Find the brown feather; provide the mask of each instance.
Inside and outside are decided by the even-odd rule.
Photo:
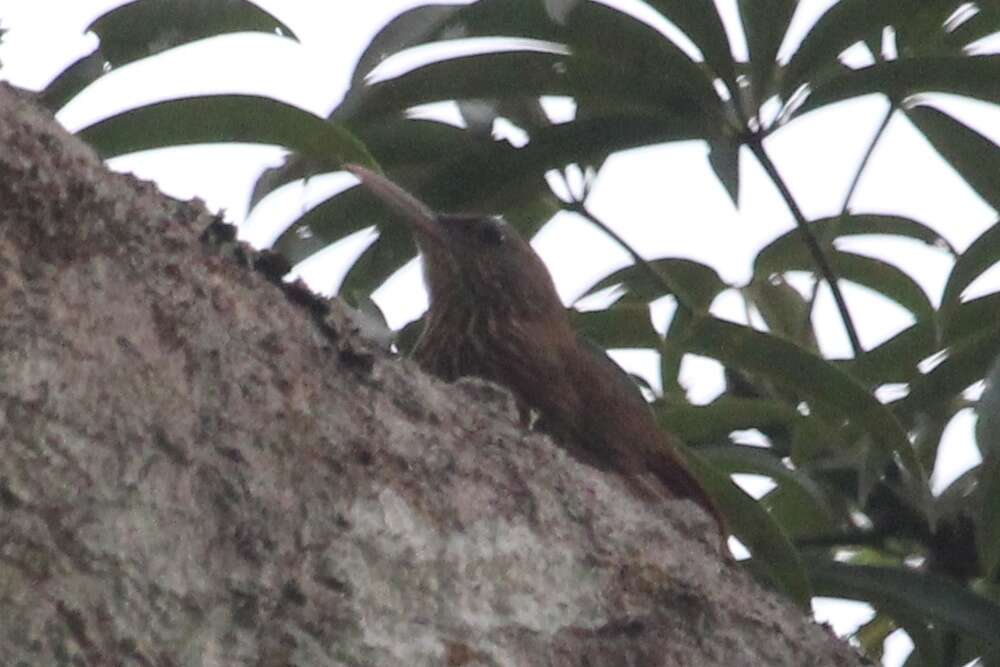
[[[637,492],[649,496],[643,479],[650,475],[658,481],[660,495],[691,499],[713,515],[724,535],[724,523],[714,503],[686,467],[671,436],[659,429],[649,407],[634,384],[602,351],[596,351],[577,338],[545,266],[530,245],[499,219],[476,215],[440,216],[387,180],[360,167],[349,168],[411,227],[422,252],[430,306],[424,331],[413,353],[424,369],[449,381],[465,376],[479,376],[510,388],[521,403],[540,413],[539,426],[553,436],[570,454],[590,465],[622,474]]]

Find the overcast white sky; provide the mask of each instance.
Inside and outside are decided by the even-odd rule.
[[[144,63],[122,68],[91,87],[58,115],[72,131],[116,112],[156,100],[201,93],[242,92],[269,95],[325,116],[344,94],[356,58],[380,26],[402,10],[422,3],[411,0],[368,2],[317,2],[306,0],[262,0],[257,3],[280,18],[298,34],[301,44],[259,34],[226,36],[186,46]],[[742,285],[749,279],[752,259],[761,245],[794,226],[789,212],[749,153],[742,154],[741,208],[736,210],[709,169],[703,143],[689,142],[618,153],[606,163],[589,203],[593,210],[647,257],[686,256],[714,266],[726,281]],[[343,176],[312,180],[307,186],[289,187],[269,199],[246,221],[246,204],[252,183],[263,168],[279,161],[281,149],[249,146],[214,146],[167,149],[115,159],[112,167],[155,180],[164,191],[179,198],[199,197],[243,226],[243,236],[259,245],[268,243],[297,214],[350,182]],[[902,117],[894,118],[853,199],[854,212],[895,212],[931,225],[961,250],[996,219],[996,212],[973,193]],[[837,105],[801,118],[768,140],[768,149],[808,217],[838,213],[852,175],[885,109],[885,101],[872,97]],[[67,64],[93,47],[95,38],[82,32],[97,15],[124,2],[117,0],[4,0],[0,7],[0,23],[9,30],[0,49],[0,78],[28,88],[41,88]],[[561,295],[569,303],[597,278],[627,262],[627,255],[581,219],[559,215],[533,242],[550,267]],[[944,253],[910,243],[883,239],[843,242],[841,247],[888,259],[910,273],[937,303],[951,263]],[[905,310],[861,288],[844,287],[866,348],[877,344],[912,322]],[[418,316],[426,305],[415,267],[411,266],[376,295],[394,326]],[[300,269],[315,290],[334,290],[349,258],[374,237],[367,231]],[[947,456],[935,473],[940,488],[977,459],[971,440],[972,418],[966,413],[949,426]],[[940,96],[933,98],[952,113],[1000,143],[1000,110],[995,106]],[[721,373],[713,361],[686,360],[682,378],[695,402],[709,401],[719,389]],[[825,291],[816,314],[821,346],[828,355],[848,356],[849,345]],[[783,53],[790,52],[812,22],[834,0],[802,0]],[[817,609],[843,633],[868,616],[863,606],[840,604]],[[738,58],[746,55],[735,12],[736,0],[718,0]],[[673,34],[672,27],[637,0],[608,0]],[[718,300],[716,314],[743,321],[743,307],[735,293]],[[1000,286],[1000,266],[970,288],[968,296],[993,291]],[[647,369],[651,353],[627,352],[615,356],[632,370]],[[896,665],[909,644],[898,637],[885,662]],[[655,309],[655,320],[662,325],[671,307],[666,303]],[[389,62],[387,75],[406,64]],[[848,56],[863,64],[864,56],[856,50]]]

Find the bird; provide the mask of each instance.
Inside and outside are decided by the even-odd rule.
[[[622,475],[639,496],[690,499],[713,517],[724,537],[726,527],[717,506],[681,458],[674,436],[659,428],[648,403],[630,377],[597,346],[577,336],[545,263],[533,249],[501,216],[475,213],[441,214],[386,177],[358,164],[343,166],[412,233],[423,260],[423,276],[430,300],[425,325],[411,355],[424,370],[449,382],[465,377],[478,377],[508,388],[522,407],[527,406],[537,417],[533,424],[583,463]]]

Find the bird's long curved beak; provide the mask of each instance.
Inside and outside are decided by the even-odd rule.
[[[443,242],[443,230],[436,215],[428,206],[405,190],[385,177],[359,165],[345,164],[344,169],[357,177],[366,188],[391,210],[419,236]]]

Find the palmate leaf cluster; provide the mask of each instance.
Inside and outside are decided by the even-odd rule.
[[[877,657],[887,634],[902,626],[916,643],[907,665],[959,665],[979,656],[988,662],[1000,659],[1000,291],[963,299],[967,287],[1000,260],[1000,225],[993,224],[961,254],[918,219],[851,209],[849,192],[839,215],[808,221],[767,153],[763,140],[812,110],[875,93],[889,102],[873,148],[889,122],[909,121],[984,201],[1000,209],[1000,148],[920,94],[948,93],[994,104],[1000,102],[1000,55],[976,53],[975,43],[1000,31],[1000,5],[993,0],[839,0],[824,13],[787,58],[777,56],[798,3],[794,0],[739,0],[736,4],[750,59],[737,62],[715,3],[705,0],[644,0],[698,48],[698,58],[647,23],[600,3],[576,0],[480,0],[471,4],[428,4],[403,13],[382,29],[359,58],[348,94],[326,119],[265,97],[218,95],[169,101],[125,112],[80,132],[107,157],[161,146],[231,141],[278,144],[291,150],[285,164],[262,174],[250,199],[253,206],[283,185],[356,162],[379,168],[441,210],[476,209],[502,213],[527,236],[536,233],[558,210],[571,210],[606,229],[587,207],[588,189],[609,154],[631,147],[693,139],[705,141],[713,170],[733,200],[739,202],[740,159],[755,158],[778,188],[799,226],[758,251],[748,285],[728,285],[711,266],[670,256],[646,261],[630,247],[635,263],[596,282],[588,294],[616,286],[618,298],[605,309],[573,314],[581,333],[605,348],[645,348],[659,353],[662,390],[652,403],[661,421],[687,441],[693,466],[718,499],[761,576],[804,604],[814,594],[868,601],[878,613],[857,635],[864,648]],[[259,30],[295,37],[279,20],[247,2],[186,3],[140,0],[101,17],[93,26],[101,46],[63,72],[42,95],[56,109],[107,71],[174,46],[224,32]],[[810,314],[817,289],[803,294],[786,279],[804,271],[839,293],[841,280],[871,289],[910,312],[913,323],[874,349],[862,350],[846,306],[840,312],[856,346],[853,359],[825,359],[818,347]],[[302,213],[275,245],[293,264],[383,219],[386,212],[355,186]],[[950,253],[954,263],[942,294],[929,296],[913,277],[891,263],[841,249],[838,240],[862,235],[904,238]],[[401,227],[389,225],[350,267],[340,292],[362,301],[414,255],[413,244]],[[976,443],[983,460],[935,496],[927,476],[938,457],[942,432],[958,411],[976,411]],[[690,404],[677,377],[686,353],[715,358],[727,368],[727,390],[707,406]],[[427,43],[460,45],[477,37],[517,38],[484,53],[437,50],[440,55],[396,77],[375,82],[368,76],[386,59]],[[723,321],[709,312],[718,296],[735,289],[764,328]],[[456,101],[464,127],[411,116],[415,105]],[[735,472],[767,476],[776,486],[757,503],[728,481]],[[570,168],[585,175],[583,191],[558,198],[544,176]],[[668,295],[678,306],[664,335],[650,325],[649,304]],[[572,97],[576,115],[568,122],[552,123],[540,98]],[[517,147],[492,135],[498,118],[523,129],[528,141]],[[850,68],[840,56],[857,45],[867,49],[872,64]],[[732,433],[754,428],[767,438],[766,448],[739,444]],[[881,403],[874,392],[887,385],[902,389],[900,398]],[[411,327],[398,338],[403,348],[412,337]],[[966,389],[984,384],[977,400]]]

